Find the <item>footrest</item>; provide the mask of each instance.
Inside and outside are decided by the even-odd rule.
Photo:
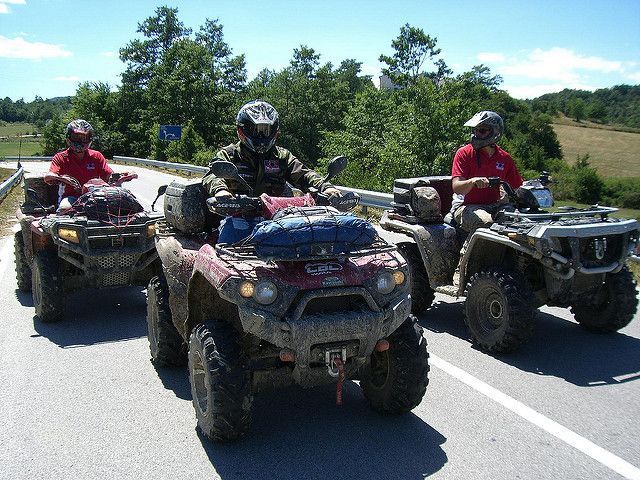
[[[447,295],[454,296],[458,297],[458,286],[452,285],[441,285],[443,286],[436,287],[435,290],[438,293],[446,294]]]

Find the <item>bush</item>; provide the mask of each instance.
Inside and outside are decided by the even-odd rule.
[[[640,178],[606,178],[602,194],[602,203],[609,205],[628,208],[640,209]]]
[[[600,202],[600,197],[604,184],[602,180],[598,175],[595,169],[587,167],[577,169],[574,178],[574,190],[575,200],[580,203],[593,204]]]

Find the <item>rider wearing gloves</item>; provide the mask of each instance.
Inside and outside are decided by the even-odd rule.
[[[232,162],[237,166],[239,175],[254,189],[250,193],[240,182],[219,178],[209,171],[203,178],[202,183],[208,195],[219,199],[239,194],[258,196],[265,193],[271,196],[289,196],[287,182],[306,193],[312,186],[327,196],[342,195],[332,184],[323,181],[322,177],[314,171],[308,168],[290,152],[286,149],[275,145],[279,132],[279,117],[275,108],[270,104],[261,100],[253,100],[242,106],[236,117],[237,134],[240,141],[222,148],[216,155],[214,160],[224,160]],[[218,241],[222,243],[232,243],[247,237],[257,222],[235,217],[229,217],[221,222],[219,229],[220,235]]]
[[[71,206],[81,192],[82,185],[94,178],[99,178],[107,182],[113,173],[101,152],[89,149],[93,136],[93,128],[87,121],[80,119],[75,119],[67,125],[65,134],[67,149],[56,153],[52,160],[49,171],[44,177],[44,181],[49,184],[60,183],[58,196],[59,210],[63,210]]]
[[[464,125],[472,129],[471,142],[457,150],[454,158],[452,172],[452,187],[454,192],[452,206],[453,217],[459,226],[465,231],[470,233],[481,227],[490,226],[493,221],[493,216],[504,203],[501,199],[500,188],[489,188],[489,182],[488,177],[499,177],[515,189],[522,185],[523,181],[511,156],[496,144],[503,134],[504,128],[503,120],[497,113],[490,111],[481,111],[476,114],[468,121]]]
[[[286,149],[275,145],[279,132],[279,117],[275,108],[270,104],[261,100],[253,100],[242,106],[236,117],[237,134],[240,141],[222,148],[216,155],[215,160],[227,160],[236,164],[240,175],[253,189],[253,193],[247,192],[245,187],[238,182],[218,178],[210,172],[203,177],[203,184],[208,194],[220,198],[242,193],[257,196],[264,193],[274,196],[282,196],[286,191],[286,181],[305,192],[312,186],[329,196],[341,194],[331,183],[323,182],[320,175],[308,168]]]

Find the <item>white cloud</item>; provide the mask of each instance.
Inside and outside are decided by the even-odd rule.
[[[482,52],[477,55],[477,57],[481,62],[500,63],[505,62],[506,58],[503,54],[497,53],[486,52]]]
[[[7,4],[20,5],[25,5],[27,1],[23,0],[0,0],[0,14],[6,14],[10,13],[10,10]]]
[[[39,42],[27,42],[23,37],[18,37],[11,39],[0,35],[0,57],[10,58],[33,59],[37,59],[63,57],[67,57],[73,54],[66,50],[60,45],[47,44]]]
[[[529,53],[523,61],[512,57],[507,58],[497,53],[483,53],[478,56],[484,55],[486,62],[505,63],[494,68],[502,76],[515,76],[533,79],[542,79],[565,84],[574,84],[584,80],[585,74],[589,72],[602,73],[622,73],[624,66],[623,62],[607,60],[600,57],[581,55],[564,48],[554,47],[548,50],[536,49]]]
[[[101,56],[109,58],[116,57],[117,55],[116,53],[111,51],[106,51],[108,52],[103,52],[100,54]]]
[[[51,80],[55,81],[66,82],[77,82],[81,79],[80,78],[76,76],[58,76],[51,79]]]

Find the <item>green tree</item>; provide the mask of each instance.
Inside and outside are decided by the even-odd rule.
[[[392,56],[384,55],[380,55],[379,61],[388,65],[381,71],[386,75],[397,85],[407,86],[415,82],[418,77],[422,72],[422,68],[425,61],[430,60],[441,53],[440,49],[436,48],[437,38],[433,38],[428,35],[421,29],[405,24],[400,31],[400,35],[392,41],[392,47],[395,51]]]
[[[595,101],[588,104],[586,110],[586,114],[591,120],[602,123],[606,120],[607,112],[605,105],[599,101]]]
[[[128,107],[128,120],[125,129],[132,137],[131,146],[136,154],[148,154],[152,147],[148,133],[155,123],[186,125],[190,120],[198,135],[204,139],[207,145],[216,146],[224,142],[232,130],[228,121],[237,102],[237,94],[243,91],[246,81],[245,56],[232,56],[231,48],[224,42],[222,28],[218,21],[207,19],[195,35],[178,20],[178,9],[161,7],[156,10],[156,15],[139,24],[138,31],[146,38],[133,40],[120,51],[121,58],[126,64],[126,69],[122,76],[121,102]]]
[[[568,104],[568,110],[571,116],[578,122],[585,118],[586,106],[585,102],[580,98],[575,98],[570,100]]]

